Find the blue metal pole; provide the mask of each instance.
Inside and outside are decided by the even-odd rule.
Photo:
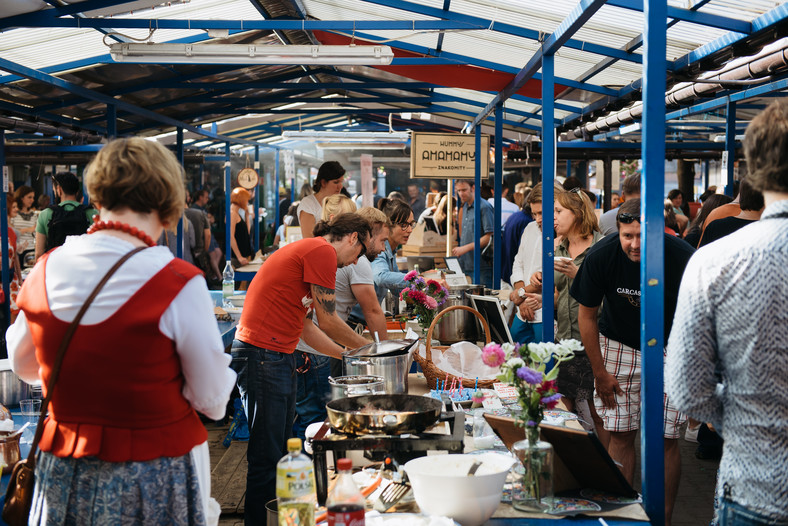
[[[230,262],[232,257],[231,236],[231,206],[230,195],[232,190],[231,185],[231,179],[230,142],[225,142],[225,162],[224,166],[225,170],[225,178],[224,182],[225,196],[225,258],[227,262]]]
[[[641,221],[641,332],[640,347],[642,362],[642,374],[641,475],[645,508],[652,524],[663,524],[665,520],[664,510],[665,498],[664,475],[663,404],[664,293],[664,217],[663,213],[665,142],[666,37],[667,27],[666,2],[662,0],[647,0],[644,4],[644,47],[643,102],[643,178],[642,182]]]
[[[710,160],[706,159],[703,164],[703,178],[701,187],[704,191],[708,188],[709,184],[710,168]]]
[[[259,215],[260,201],[260,191],[264,186],[259,179],[257,188],[255,189],[254,200],[255,217],[253,235],[253,247],[255,255],[260,248],[260,219]],[[261,172],[260,168],[259,153],[260,153],[259,146],[255,146],[255,157],[254,166],[259,175]],[[278,211],[278,199],[276,199],[276,208]]]
[[[736,142],[735,138],[736,132],[736,101],[728,101],[726,105],[726,121],[725,154],[727,156],[726,171],[725,175],[726,177],[725,194],[733,198],[734,182],[734,169]]]
[[[183,258],[183,225],[184,217],[181,213],[176,230],[176,256],[179,258]],[[183,132],[183,128],[178,127],[176,133],[176,155],[179,163],[184,169],[184,155]],[[181,206],[185,206],[184,202]],[[195,236],[198,234],[196,231]]]
[[[5,300],[2,307],[4,316],[3,331],[10,325],[10,284],[9,249],[8,220],[6,195],[9,188],[9,184],[5,164],[5,131],[0,129],[0,170],[2,170],[2,199],[0,199],[0,227],[1,233],[0,238],[2,247],[0,251],[0,256],[2,259],[2,270],[0,273],[0,279],[2,279],[2,289],[4,294]],[[6,351],[0,351],[3,352],[2,358],[7,358]]]
[[[481,226],[481,207],[480,203],[481,199],[481,156],[484,154],[481,151],[481,127],[477,126],[475,130],[475,175],[474,198],[474,224],[473,279],[473,284],[481,284],[481,250],[480,246]]]
[[[554,194],[554,182],[556,166],[554,115],[554,54],[543,55],[542,68],[542,158],[541,163],[542,177],[543,213],[542,232],[543,238],[542,271],[542,341],[550,342],[554,340]]]
[[[496,104],[495,111],[495,156],[494,179],[494,200],[495,204],[494,211],[493,234],[490,242],[493,243],[493,276],[492,289],[500,289],[501,271],[501,257],[502,241],[501,214],[503,160],[502,156],[503,136],[503,102]]]

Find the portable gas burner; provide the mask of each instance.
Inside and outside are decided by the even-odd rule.
[[[316,481],[317,498],[320,505],[324,505],[327,497],[328,475],[326,452],[331,451],[336,459],[345,457],[347,452],[360,450],[364,451],[365,457],[373,461],[383,461],[388,455],[401,465],[409,460],[426,455],[428,451],[437,450],[460,455],[464,450],[464,426],[465,416],[462,411],[445,411],[440,414],[439,422],[448,422],[451,434],[424,432],[416,434],[388,435],[354,435],[337,431],[326,421],[311,442]],[[325,435],[330,428],[331,434]]]

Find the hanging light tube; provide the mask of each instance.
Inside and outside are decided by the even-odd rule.
[[[311,64],[334,65],[387,65],[391,63],[394,56],[390,46],[370,45],[272,45],[236,44],[206,44],[130,43],[110,44],[110,53],[113,60],[117,62],[139,63],[184,64],[273,64],[294,65]]]

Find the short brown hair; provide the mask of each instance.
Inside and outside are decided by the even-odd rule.
[[[173,153],[159,143],[140,138],[134,137],[114,140],[103,147],[87,167],[85,177],[87,190],[92,200],[101,207],[111,211],[126,209],[142,214],[156,212],[162,224],[173,229],[182,214],[185,195],[183,180],[183,170]]]
[[[640,173],[636,173],[630,175],[625,178],[622,184],[621,189],[622,195],[628,198],[632,198],[632,196],[639,196],[641,193],[641,177]]]
[[[784,99],[777,99],[751,121],[746,130],[743,143],[748,172],[746,179],[758,191],[788,192],[788,102]]]
[[[251,197],[251,193],[246,189],[242,187],[237,187],[233,189],[230,196],[231,204],[238,206],[248,205],[249,200]]]
[[[585,238],[591,236],[593,232],[599,230],[597,218],[593,207],[589,198],[582,188],[576,187],[569,191],[562,191],[555,194],[555,201],[565,208],[571,210],[578,224],[579,234]]]
[[[391,228],[391,222],[387,216],[380,210],[374,207],[368,206],[367,207],[363,207],[356,212],[356,213],[368,222],[371,228],[372,236],[377,236],[383,227]]]
[[[316,237],[327,236],[330,242],[338,241],[355,232],[358,234],[358,241],[366,244],[371,233],[371,229],[367,220],[354,213],[347,213],[336,216],[331,222],[321,221],[317,222],[312,233]]]

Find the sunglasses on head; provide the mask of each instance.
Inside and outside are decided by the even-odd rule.
[[[640,219],[639,215],[632,214],[626,213],[621,213],[617,215],[617,221],[624,224],[630,224],[636,221],[640,223]]]

